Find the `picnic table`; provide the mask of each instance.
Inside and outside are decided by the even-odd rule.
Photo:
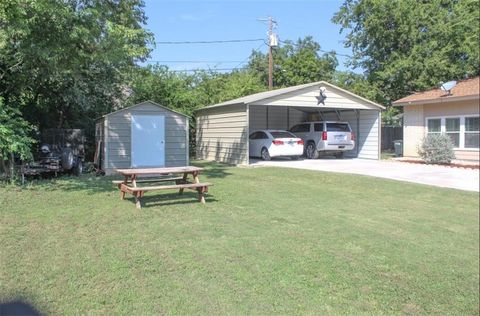
[[[141,199],[147,191],[178,189],[181,195],[185,189],[197,190],[199,202],[205,203],[204,193],[208,192],[208,187],[212,185],[211,183],[201,183],[199,179],[199,175],[203,168],[192,166],[184,166],[182,167],[148,168],[140,168],[118,169],[116,171],[124,176],[124,180],[117,180],[112,182],[119,186],[121,199],[124,199],[126,193],[132,194],[135,198],[135,203],[137,208],[141,208]],[[143,183],[151,183],[148,186],[138,185]],[[189,174],[193,178],[191,182],[188,178]],[[173,182],[176,184],[165,184],[165,182]]]

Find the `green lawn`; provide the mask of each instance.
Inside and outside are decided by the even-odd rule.
[[[479,315],[479,194],[366,177],[276,168],[231,168],[200,163],[208,169],[201,179],[214,183],[205,205],[196,202],[196,194],[190,191],[181,197],[174,193],[147,193],[145,208],[136,210],[132,199],[121,201],[109,178],[88,176],[48,181],[22,189],[7,187],[0,190],[0,301],[21,300],[29,303],[43,313],[64,314],[218,314],[331,314],[428,314]]]

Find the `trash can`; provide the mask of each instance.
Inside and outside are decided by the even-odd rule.
[[[392,142],[394,143],[395,155],[396,157],[400,157],[403,156],[403,140],[396,140]]]

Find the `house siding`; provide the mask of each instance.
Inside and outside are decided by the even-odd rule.
[[[479,100],[467,100],[462,101],[439,103],[435,103],[419,105],[408,105],[404,106],[404,156],[409,157],[418,157],[417,148],[426,132],[426,119],[432,117],[449,117],[460,116],[479,115],[480,109]],[[456,158],[462,160],[479,160],[479,149],[454,149]]]
[[[418,156],[417,149],[420,142],[424,135],[425,131],[424,122],[423,105],[410,105],[404,107],[404,124],[403,131],[404,135],[403,150],[403,155],[407,157],[414,157]]]
[[[131,168],[131,115],[161,115],[165,116],[165,167],[182,166],[188,165],[188,118],[179,114],[157,106],[149,102],[145,102],[131,108],[112,113],[106,116],[105,121],[105,162],[104,169],[107,174],[112,174],[117,168]]]
[[[198,159],[223,162],[230,164],[248,164],[248,122],[247,107],[244,105],[232,105],[234,106],[207,109],[197,112],[196,141],[196,155]]]

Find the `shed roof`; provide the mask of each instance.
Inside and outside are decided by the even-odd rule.
[[[365,102],[369,104],[374,106],[380,110],[386,108],[381,105],[350,92],[327,82],[323,81],[316,82],[283,88],[258,93],[234,99],[213,105],[207,106],[196,111],[206,109],[225,106],[242,104],[245,105],[255,103],[275,97],[281,96],[286,94],[317,86],[319,87],[326,86],[330,88],[344,93],[348,95],[351,99],[355,99],[358,101]]]
[[[438,88],[416,93],[410,95],[400,99],[393,102],[394,105],[399,106],[407,105],[411,104],[430,103],[438,103],[463,99],[475,98],[479,98],[480,94],[480,77],[473,78],[459,81],[455,87],[451,89],[450,94]]]
[[[112,115],[112,114],[131,109],[141,105],[144,104],[148,103],[158,107],[166,110],[189,118],[190,117],[182,113],[171,109],[161,105],[153,101],[149,100],[148,100],[125,108],[120,109],[116,111],[108,113],[102,116],[102,118],[105,117]]]

